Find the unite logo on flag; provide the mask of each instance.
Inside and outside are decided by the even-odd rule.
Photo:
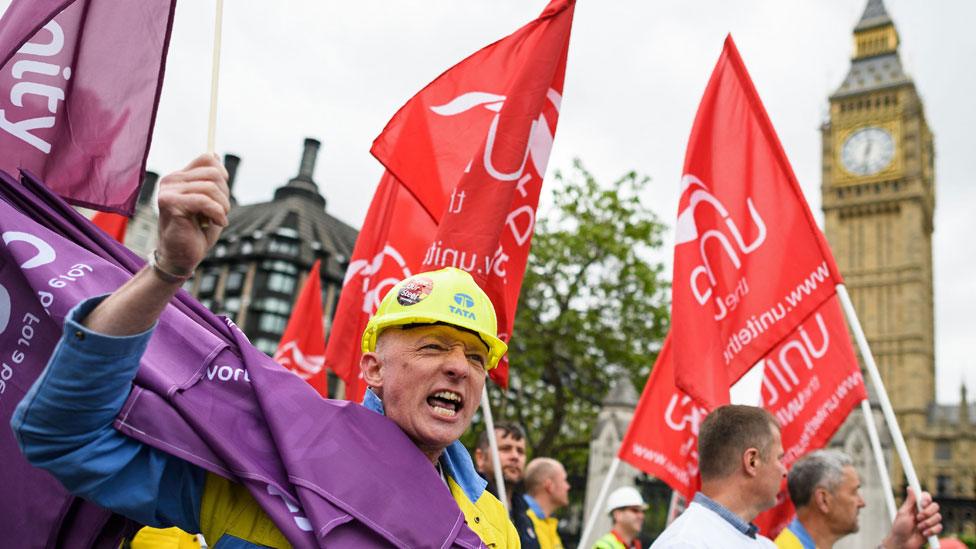
[[[707,86],[691,131],[683,170],[674,255],[672,322],[676,385],[709,410],[729,401],[729,388],[834,294],[834,285],[842,282],[822,234],[815,224],[788,161],[754,87],[730,38],[726,45]]]
[[[731,217],[727,208],[714,196],[700,179],[688,173],[682,179],[683,190],[679,203],[679,212],[676,224],[676,246],[688,243],[697,243],[702,263],[692,269],[688,283],[698,303],[705,307],[712,298],[718,282],[706,249],[710,239],[714,239],[721,246],[708,248],[724,252],[734,268],[738,271],[742,265],[741,255],[747,255],[757,250],[766,239],[766,227],[751,198],[746,199],[751,220],[756,227],[753,241],[746,243],[735,219]],[[714,295],[715,321],[722,320],[729,312],[735,309],[748,291],[746,279],[742,278],[730,294],[724,296]],[[699,205],[711,207],[715,212],[708,219],[713,225],[703,228],[699,227],[695,215]],[[731,243],[724,229],[725,227],[733,238]],[[711,254],[716,262],[720,259]]]
[[[362,277],[362,311],[370,316],[376,311],[382,298],[397,282],[411,276],[411,272],[401,253],[393,246],[386,244],[381,252],[369,259],[357,259],[350,262],[343,283],[343,287],[349,285],[351,281],[357,277]],[[394,264],[388,264],[387,259],[391,260]]]

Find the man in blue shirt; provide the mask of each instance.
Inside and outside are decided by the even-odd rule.
[[[860,479],[849,456],[838,450],[819,450],[806,455],[794,464],[788,476],[788,489],[797,513],[796,517],[774,541],[779,549],[830,549],[843,537],[858,531],[858,512],[866,505],[860,493]],[[925,544],[927,536],[939,534],[942,529],[938,503],[933,503],[929,494],[922,492],[922,513],[917,512],[914,494],[910,489],[908,496],[896,515],[889,534],[881,543],[882,548],[918,549]]]

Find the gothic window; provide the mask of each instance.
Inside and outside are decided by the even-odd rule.
[[[951,459],[951,445],[950,441],[946,440],[937,440],[935,444],[935,459],[943,461]]]

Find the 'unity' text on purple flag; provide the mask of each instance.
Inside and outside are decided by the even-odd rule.
[[[24,168],[40,176],[52,189],[71,203],[131,215],[145,166],[160,90],[175,4],[175,0],[147,0],[120,3],[101,0],[13,0],[0,21],[0,169],[13,173]]]

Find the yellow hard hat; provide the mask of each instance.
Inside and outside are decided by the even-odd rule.
[[[362,349],[363,353],[375,351],[378,334],[388,327],[418,323],[442,323],[476,332],[487,346],[489,351],[486,369],[490,370],[496,366],[507,350],[507,345],[497,337],[497,320],[494,307],[487,295],[467,272],[456,268],[448,267],[443,269],[414,275],[398,283],[385,295],[375,313],[368,322],[362,338]]]

